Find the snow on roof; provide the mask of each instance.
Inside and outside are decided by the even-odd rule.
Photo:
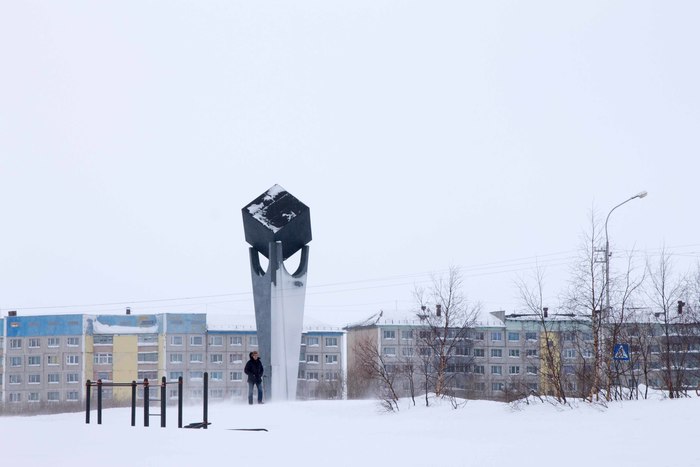
[[[211,330],[217,330],[221,331],[230,330],[256,330],[256,324],[255,315],[252,313],[248,314],[207,314],[207,328]],[[332,325],[311,317],[305,316],[303,324],[303,330],[306,331],[312,330],[317,331],[321,330],[334,331],[340,331],[342,327]]]
[[[93,320],[93,334],[153,334],[158,333],[158,326],[157,324],[150,326],[139,326],[111,325],[102,323],[97,320]]]

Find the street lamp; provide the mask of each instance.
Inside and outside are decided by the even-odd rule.
[[[592,319],[594,328],[594,347],[595,359],[594,380],[592,390],[597,401],[600,388],[601,366],[602,362],[601,353],[601,326],[603,319],[603,315],[607,316],[610,311],[610,295],[609,266],[610,255],[608,231],[608,221],[613,211],[631,200],[638,198],[643,198],[647,196],[647,191],[642,191],[612,208],[607,215],[605,222],[605,287],[606,303],[605,308],[598,313],[594,312]]]
[[[605,259],[606,277],[605,281],[606,289],[606,301],[605,314],[609,313],[610,309],[610,292],[609,269],[610,261],[609,263],[610,256],[608,232],[608,222],[613,211],[628,202],[638,198],[640,199],[646,197],[648,193],[643,191],[627,199],[610,210],[606,218],[605,225],[605,237],[606,241],[605,246]]]

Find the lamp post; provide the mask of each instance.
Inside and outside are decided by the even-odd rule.
[[[638,198],[640,199],[646,197],[648,193],[645,190],[620,203],[611,209],[606,217],[605,226],[605,265],[606,273],[605,282],[606,304],[604,312],[607,315],[610,311],[610,283],[609,279],[610,259],[609,240],[608,233],[608,222],[611,215],[616,209],[628,202]]]
[[[592,389],[594,393],[597,401],[600,388],[600,383],[602,359],[601,351],[602,343],[602,326],[603,316],[608,317],[610,310],[610,284],[609,277],[610,255],[608,231],[608,222],[611,215],[616,209],[634,199],[647,197],[647,191],[642,191],[613,207],[609,212],[605,221],[605,294],[606,298],[605,309],[597,313],[594,312],[593,320],[594,328],[594,349],[595,359],[594,380]]]

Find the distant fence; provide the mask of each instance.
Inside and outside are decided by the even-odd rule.
[[[167,385],[177,384],[178,429],[183,427],[183,379],[181,375],[177,381],[168,382],[165,377],[161,377],[160,388],[160,399],[150,399],[150,384],[147,378],[140,382],[133,381],[129,383],[117,382],[104,382],[100,379],[96,382],[86,380],[86,405],[85,409],[86,415],[86,424],[90,424],[91,404],[91,391],[92,387],[97,387],[97,424],[102,424],[103,388],[124,387],[131,387],[131,426],[136,426],[136,413],[137,387],[143,386],[143,422],[145,427],[150,426],[150,417],[155,416],[160,417],[160,427],[166,427],[167,403],[167,395],[166,391]],[[209,424],[208,419],[208,372],[203,373],[203,421],[191,424],[186,427],[206,428]],[[150,402],[160,402],[160,413],[150,413]]]

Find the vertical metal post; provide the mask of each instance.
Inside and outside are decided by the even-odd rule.
[[[137,385],[136,381],[132,380],[131,387],[131,426],[135,426],[136,420],[136,393]]]
[[[88,379],[86,382],[85,399],[86,397],[86,424],[90,424],[90,409],[91,387],[91,381]]]
[[[144,410],[144,426],[147,427],[149,426],[149,415],[150,417],[149,410],[150,406],[149,393],[149,385],[148,378],[144,378],[143,388]]]
[[[208,422],[208,372],[204,372],[204,376],[203,399],[203,420],[204,424],[203,428],[207,430]]]
[[[161,379],[160,397],[161,401],[161,427],[166,427],[166,378],[164,375]]]
[[[178,379],[178,428],[182,428],[183,410],[183,378],[181,375]]]
[[[102,422],[102,380],[98,378],[97,385],[97,422],[99,426]]]

